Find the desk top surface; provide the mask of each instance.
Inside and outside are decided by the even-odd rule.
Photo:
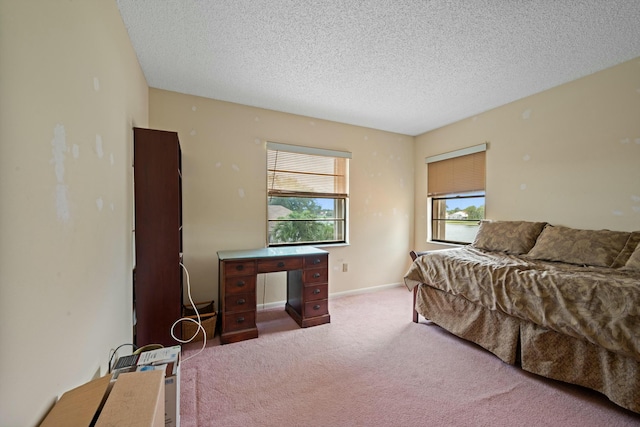
[[[329,252],[318,248],[307,246],[299,246],[297,247],[275,247],[241,250],[218,251],[217,254],[220,261],[237,259],[258,258],[269,258],[295,256],[318,255],[326,254]]]

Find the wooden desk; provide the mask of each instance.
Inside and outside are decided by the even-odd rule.
[[[256,325],[256,286],[257,274],[283,271],[287,271],[287,301],[284,309],[303,328],[329,323],[330,319],[328,308],[328,252],[317,248],[309,247],[283,247],[233,251],[219,251],[219,306],[221,343],[225,344],[259,337]]]

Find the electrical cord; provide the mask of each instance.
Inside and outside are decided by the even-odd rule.
[[[188,271],[184,265],[180,262],[180,266],[184,269],[186,276],[188,294],[189,300],[193,308],[197,318],[197,320],[185,317],[181,318],[174,322],[171,328],[171,336],[177,341],[184,344],[193,341],[201,329],[203,333],[203,347],[195,354],[182,360],[182,362],[186,362],[190,358],[194,357],[204,350],[206,343],[206,332],[202,324],[200,316],[195,303],[194,303],[191,295],[190,280]],[[175,326],[183,321],[188,321],[196,323],[198,327],[191,338],[185,340],[180,339],[175,336],[174,331]],[[132,346],[133,350],[132,354],[138,354],[142,352],[164,347],[159,344],[152,344],[146,345],[140,348],[134,344],[130,343],[125,343],[118,346],[110,355],[108,365],[108,372],[111,373],[113,368],[112,364],[114,356],[116,355],[119,349],[125,346]]]
[[[132,353],[135,354],[139,354],[148,351],[164,348],[164,346],[160,344],[149,344],[139,348]]]
[[[194,340],[201,330],[203,334],[203,344],[201,349],[196,353],[182,360],[183,363],[201,353],[206,346],[207,335],[202,323],[198,309],[192,298],[191,292],[190,279],[188,271],[184,264],[180,263],[180,265],[185,272],[187,285],[187,294],[196,316],[197,320],[187,317],[183,317],[177,320],[172,324],[170,332],[172,337],[177,341],[184,344]],[[174,333],[175,326],[184,321],[189,321],[196,324],[197,328],[192,336],[185,340],[177,338]]]

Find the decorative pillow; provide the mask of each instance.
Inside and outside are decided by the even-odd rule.
[[[638,244],[635,250],[629,258],[624,267],[622,268],[625,270],[639,270],[640,272],[640,244]]]
[[[605,230],[581,230],[558,226],[547,225],[539,236],[535,245],[528,254],[530,258],[542,260],[563,262],[573,264],[607,267],[612,266],[617,257],[621,252],[630,236],[630,232],[621,232]]]
[[[475,239],[471,246],[489,251],[500,252],[517,255],[527,253],[534,245],[546,223],[542,222],[512,221],[482,221]]]
[[[612,266],[614,268],[624,267],[628,260],[631,255],[638,246],[640,242],[640,231],[633,231],[630,235],[623,249],[617,257]]]

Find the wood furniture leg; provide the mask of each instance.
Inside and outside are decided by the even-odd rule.
[[[416,303],[417,295],[417,291],[419,286],[415,286],[413,289],[413,321],[414,323],[418,323],[418,313],[415,307]]]

